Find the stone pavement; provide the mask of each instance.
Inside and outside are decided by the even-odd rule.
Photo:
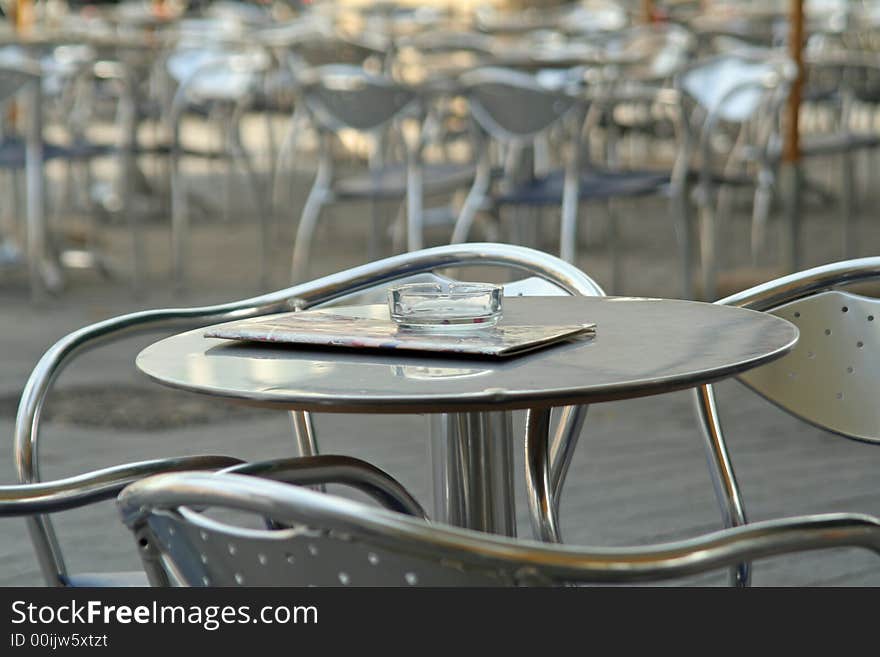
[[[719,518],[687,392],[593,406],[569,476],[561,519],[567,542],[611,545],[681,538],[718,527]],[[90,271],[73,272],[67,290],[37,307],[30,302],[23,277],[13,271],[0,279],[0,484],[15,481],[11,442],[15,401],[34,363],[57,338],[85,324],[135,309],[195,304],[241,298],[256,292],[258,248],[254,219],[244,211],[225,221],[218,215],[196,223],[193,238],[193,278],[188,296],[174,297],[168,276],[168,224],[148,221],[144,232],[151,270],[145,295],[133,297],[124,276],[109,281]],[[128,411],[135,429],[118,428],[118,422],[103,422],[108,403],[100,391],[124,385],[148,391],[154,386],[134,370],[134,355],[155,338],[146,335],[85,354],[59,378],[57,407],[43,429],[44,476],[50,478],[143,458],[201,452],[224,453],[250,459],[290,455],[292,443],[285,413],[228,413],[221,401],[187,396],[180,403],[193,405],[195,420],[176,425],[149,419],[168,410],[148,392]],[[722,413],[750,517],[755,520],[802,512],[853,511],[880,514],[880,447],[843,440],[797,421],[732,381],[718,386]],[[395,475],[427,506],[425,417],[320,415],[317,424],[322,450],[364,457]],[[650,200],[620,206],[625,278],[618,294],[677,297],[680,289],[675,241],[664,203]],[[119,522],[111,502],[58,516],[60,537],[72,571],[131,569],[139,567],[132,541]],[[755,585],[880,585],[880,558],[859,550],[838,551],[766,560],[755,567]],[[361,206],[331,210],[328,224],[319,230],[312,274],[326,273],[365,261],[369,213]],[[31,585],[41,583],[22,520],[0,520],[0,585]],[[835,208],[809,207],[805,219],[804,266],[840,259],[840,238]],[[600,207],[585,209],[587,229],[577,264],[609,286],[610,267],[605,241],[606,219]],[[725,267],[747,265],[748,224],[745,213],[738,213],[725,229]],[[275,287],[283,286],[297,208],[291,206],[278,228],[274,261]],[[125,226],[110,222],[101,228],[104,247],[123,272],[129,261]],[[875,200],[871,197],[861,205],[859,256],[878,252],[880,233],[872,217]],[[519,534],[530,535],[522,499],[521,437],[516,445]],[[681,582],[704,585],[724,584],[724,572]],[[555,242],[554,221],[546,221],[544,237],[548,249]],[[72,413],[69,408],[87,404],[93,393],[95,413]],[[777,242],[771,237],[764,265],[771,263]],[[298,180],[292,197],[302,199],[305,182]],[[438,228],[430,238],[440,244],[448,233]]]

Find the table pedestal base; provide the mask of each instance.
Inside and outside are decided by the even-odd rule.
[[[513,476],[513,446],[512,415],[508,412],[472,412],[430,415],[431,457],[434,487],[433,494],[434,518],[456,526],[509,536],[516,536],[516,525]]]

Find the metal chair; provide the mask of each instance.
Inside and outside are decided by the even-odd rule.
[[[406,151],[402,161],[395,162],[384,159],[397,123],[409,115],[421,124],[425,116],[416,90],[400,84],[385,76],[372,74],[351,65],[330,65],[315,68],[299,77],[300,94],[319,136],[318,168],[298,224],[291,264],[292,281],[302,280],[306,276],[313,235],[322,211],[330,202],[370,200],[372,209],[371,256],[377,255],[380,225],[376,204],[383,200],[406,200],[407,240],[408,251],[422,248],[423,197],[427,195],[449,193],[468,184],[473,176],[473,167],[466,163],[448,162],[424,163],[421,156],[429,131],[420,128],[417,143],[408,143],[402,134],[393,135]],[[337,176],[333,150],[333,137],[341,130],[353,130],[369,137],[372,141],[369,170],[361,175]]]
[[[127,485],[145,477],[159,473],[219,469],[240,464],[240,460],[231,457],[206,455],[157,459],[114,466],[53,481],[14,485],[0,485],[0,517],[28,517],[35,514],[56,513],[83,507],[104,500],[113,499]],[[63,568],[45,580],[47,584],[53,586],[91,587],[98,586],[144,586],[148,582],[143,572],[111,572],[70,574]],[[59,552],[56,559],[62,560]]]
[[[880,145],[880,137],[870,128],[871,112],[876,102],[880,69],[873,53],[845,50],[822,39],[805,51],[805,75],[800,124],[800,156],[804,160],[839,156],[840,207],[842,228],[842,257],[852,257],[855,242],[852,224],[857,199],[856,186],[856,153],[876,150]],[[745,44],[733,38],[718,39],[714,42],[719,50],[731,52],[748,52],[754,57],[774,58],[779,55],[771,49]],[[817,181],[807,179],[807,191],[817,194],[823,201],[836,195],[821,187]],[[768,153],[769,159],[777,163],[782,158],[782,143],[774,143]],[[868,125],[859,125],[859,109],[868,109]],[[819,125],[811,126],[810,116],[825,119]]]
[[[632,583],[658,581],[718,569],[741,560],[838,547],[860,547],[880,554],[880,519],[858,514],[832,514],[797,517],[734,528],[672,543],[634,547],[606,548],[552,546],[427,523],[423,520],[303,488],[232,474],[179,473],[155,476],[128,486],[117,500],[124,521],[134,534],[145,569],[154,587],[170,585],[166,564],[179,582],[191,586],[541,586],[580,583]],[[194,509],[208,507],[256,514],[290,526],[276,529],[250,529],[211,519]]]
[[[68,45],[62,41],[43,43],[36,51],[13,45],[0,49],[0,71],[9,82],[31,80],[20,89],[22,95],[27,95],[20,118],[27,134],[22,138],[12,130],[0,138],[0,168],[12,172],[12,186],[16,184],[15,174],[22,169],[26,171],[28,252],[34,296],[39,296],[41,292],[61,290],[64,280],[63,267],[93,267],[106,274],[110,272],[107,256],[97,249],[98,229],[93,195],[97,188],[93,183],[91,163],[98,158],[119,157],[120,164],[115,182],[115,203],[124,213],[128,208],[128,183],[129,179],[127,134],[133,117],[131,109],[124,98],[117,103],[117,113],[114,123],[115,140],[111,143],[100,143],[88,136],[88,124],[94,113],[94,86],[98,80],[117,88],[126,88],[129,82],[118,66],[97,60],[95,52],[89,47]],[[82,193],[93,221],[89,237],[91,244],[84,248],[66,244],[60,230],[52,230],[47,207],[53,205],[45,187],[43,166],[55,160],[67,163],[64,203],[71,202],[74,164],[83,169]],[[140,260],[136,221],[131,220],[133,277],[137,285]],[[44,137],[44,126],[50,123],[64,130],[65,138],[49,140]],[[16,249],[8,247],[5,252],[14,257]],[[17,192],[14,188],[9,196],[17,202]],[[0,94],[0,102],[12,100]]]
[[[763,243],[776,175],[781,137],[781,110],[795,76],[795,66],[785,55],[759,56],[742,53],[729,53],[695,63],[679,75],[677,81],[681,104],[678,114],[680,148],[673,174],[673,195],[679,205],[679,219],[685,282],[693,278],[690,239],[691,228],[688,209],[689,183],[693,161],[697,162],[695,198],[699,213],[703,297],[712,301],[716,295],[718,230],[726,207],[732,185],[755,184],[752,220],[752,252],[755,259]],[[722,154],[722,163],[718,166],[714,143],[721,136],[728,145]],[[751,166],[756,171],[752,174],[743,171]]]
[[[717,303],[773,313],[797,325],[801,332],[795,350],[777,361],[741,375],[739,380],[787,412],[815,426],[852,439],[880,444],[880,418],[876,411],[876,369],[871,360],[878,347],[873,326],[876,316],[880,321],[880,300],[835,289],[846,285],[880,279],[880,257],[851,260],[825,265],[776,279],[722,299]],[[744,504],[722,429],[713,387],[709,385],[695,389],[697,413],[704,436],[716,493],[726,527],[739,526],[747,523]],[[743,564],[733,572],[733,583],[744,586],[749,583],[750,573],[748,564]]]
[[[452,238],[453,243],[466,242],[478,211],[487,210],[497,217],[501,206],[561,206],[559,255],[568,262],[575,262],[577,246],[578,207],[580,202],[639,197],[659,192],[668,182],[668,176],[663,173],[630,171],[603,171],[581,163],[581,135],[584,119],[584,104],[579,75],[568,80],[574,89],[567,84],[544,85],[539,77],[510,69],[486,68],[464,74],[460,80],[474,118],[479,127],[477,171],[474,182],[457,220]],[[544,138],[554,129],[561,129],[569,146],[562,169],[523,175],[517,169],[520,153],[537,139]],[[493,141],[506,149],[505,171],[496,191],[492,191],[493,178],[497,178],[492,162],[490,145]],[[616,243],[612,238],[612,251],[616,257]]]
[[[389,284],[443,269],[476,266],[507,268],[524,272],[531,278],[510,285],[509,293],[602,295],[603,291],[591,278],[573,266],[545,253],[512,245],[474,243],[439,247],[396,256],[257,297],[214,306],[141,311],[98,322],[69,334],[50,347],[35,366],[23,390],[14,429],[14,456],[19,479],[24,484],[40,482],[40,428],[42,412],[57,376],[79,355],[89,350],[136,334],[167,333],[228,321],[301,309],[354,299],[366,292],[374,294]],[[550,487],[541,490],[558,500],[569,462],[584,421],[586,407],[569,407],[562,410],[549,443]],[[54,585],[67,573],[50,516],[38,515],[28,519],[29,529],[45,580]],[[310,414],[293,411],[291,421],[299,453],[307,456],[318,453],[317,439]],[[445,432],[455,424],[444,416],[432,417],[432,430],[449,437],[450,449],[457,445],[455,436]],[[511,429],[505,424],[503,438],[509,437]],[[504,440],[503,445],[512,446],[512,441]],[[531,477],[538,481],[540,472]]]
[[[243,35],[227,34],[228,43],[224,43],[222,34],[215,41],[203,36],[182,37],[176,48],[166,56],[165,63],[169,86],[174,92],[166,91],[168,99],[164,119],[171,137],[172,233],[172,263],[175,285],[182,290],[185,285],[190,254],[190,213],[185,179],[180,169],[183,156],[199,156],[213,159],[224,157],[228,163],[225,208],[232,204],[232,176],[236,163],[241,167],[259,216],[260,226],[260,283],[264,288],[269,283],[271,256],[270,209],[265,192],[242,140],[241,123],[245,113],[252,107],[262,79],[271,66],[270,56],[262,48],[246,47]],[[196,150],[185,147],[181,139],[181,123],[186,114],[194,110],[217,120],[222,129],[223,145],[222,150]],[[212,24],[208,22],[199,28],[209,30]]]
[[[181,471],[216,470],[305,485],[316,483],[342,484],[363,492],[388,509],[422,518],[427,518],[419,503],[391,476],[361,459],[331,455],[249,462],[226,456],[201,455],[158,459],[114,466],[54,481],[20,485],[0,485],[0,517],[28,516],[44,513],[56,513],[82,507],[116,497],[124,487],[147,476]],[[144,586],[148,582],[142,571],[67,574],[59,572],[49,585],[78,587],[87,586]]]
[[[0,103],[4,104],[14,97],[26,96],[27,120],[25,147],[21,149],[21,142],[0,141],[0,152],[13,151],[13,168],[24,166],[26,173],[26,192],[27,197],[26,212],[26,249],[32,295],[39,296],[45,289],[54,290],[60,287],[62,280],[59,264],[50,257],[45,212],[45,184],[43,168],[44,156],[41,71],[37,62],[22,62],[13,66],[0,63]],[[9,259],[14,260],[18,250],[9,236],[4,236],[2,246]],[[19,161],[24,150],[24,163]],[[2,148],[11,143],[13,148]]]
[[[664,99],[673,87],[674,78],[691,63],[696,47],[696,37],[689,31],[676,23],[634,26],[610,37],[603,47],[603,55],[609,62],[593,74],[601,80],[601,88],[594,96],[595,107],[594,114],[601,110],[599,121],[605,142],[606,158],[612,166],[621,159],[617,148],[618,138],[633,133],[667,139],[673,136],[673,127]],[[650,158],[652,154],[645,147],[635,157],[642,159]]]

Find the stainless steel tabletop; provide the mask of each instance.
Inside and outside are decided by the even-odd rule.
[[[506,410],[592,403],[662,393],[715,381],[776,359],[791,350],[799,337],[795,325],[772,315],[731,307],[679,300],[612,297],[518,297],[505,299],[503,324],[570,324],[596,322],[596,335],[505,359],[467,358],[399,352],[304,348],[290,345],[261,344],[204,338],[204,328],[166,338],[146,348],[137,356],[137,367],[155,381],[178,388],[253,404],[296,410],[331,412],[429,413]],[[386,305],[347,307],[350,314],[387,317]]]

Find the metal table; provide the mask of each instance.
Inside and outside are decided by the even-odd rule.
[[[350,413],[435,413],[431,433],[435,518],[457,525],[510,535],[515,533],[512,473],[512,410],[530,409],[540,417],[536,425],[547,432],[550,408],[638,397],[689,388],[731,376],[776,359],[791,350],[799,337],[795,325],[772,315],[732,307],[669,299],[557,297],[517,297],[506,299],[502,324],[565,324],[596,322],[597,334],[511,358],[487,360],[412,353],[304,348],[203,338],[206,329],[193,330],[160,341],[144,349],[137,358],[137,367],[155,381],[180,389],[223,397],[243,403],[289,410]],[[388,318],[386,305],[328,309],[328,311]]]

